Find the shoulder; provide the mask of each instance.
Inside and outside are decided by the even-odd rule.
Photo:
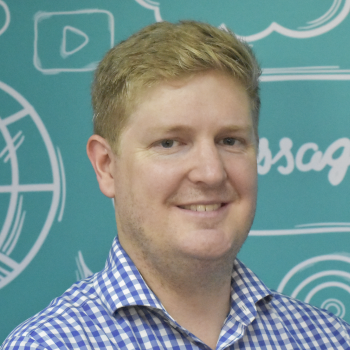
[[[301,301],[285,295],[275,291],[273,291],[273,297],[271,303],[275,306],[279,313],[283,314],[291,314],[298,318],[302,317],[311,319],[316,321],[322,322],[339,323],[343,325],[349,329],[350,325],[343,320],[331,313],[326,310],[322,309]]]
[[[48,307],[43,310],[17,327],[8,337],[2,345],[0,350],[19,349],[23,350],[30,349],[66,349],[65,344],[76,344],[81,338],[82,329],[89,329],[94,330],[94,315],[106,313],[106,312],[96,292],[94,285],[94,276],[75,284],[61,296],[53,300]]]
[[[316,307],[296,299],[287,296],[277,292],[273,292],[273,297],[269,303],[269,307],[271,311],[289,331],[299,337],[307,338],[309,337],[333,339],[334,342],[346,343],[350,347],[350,325],[343,320],[325,310],[320,309]]]

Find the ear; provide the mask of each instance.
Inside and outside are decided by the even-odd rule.
[[[114,159],[114,155],[110,146],[105,139],[98,135],[92,135],[89,139],[87,145],[87,154],[91,162],[96,174],[97,179],[101,192],[108,197],[113,198],[115,194],[114,184],[113,163]]]

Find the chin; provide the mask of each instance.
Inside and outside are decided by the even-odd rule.
[[[212,261],[224,259],[229,259],[235,256],[237,252],[235,252],[234,245],[230,244],[218,244],[218,242],[202,242],[199,244],[197,244],[201,242],[196,242],[196,244],[186,244],[186,246],[182,248],[182,254],[188,257],[188,258],[192,258],[198,260],[203,260]]]
[[[247,234],[237,233],[233,235],[232,232],[228,233],[224,230],[212,230],[200,230],[190,237],[185,238],[181,243],[183,253],[196,259],[211,260],[229,259],[233,261],[247,237]]]

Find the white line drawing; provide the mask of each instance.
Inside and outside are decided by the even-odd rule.
[[[346,310],[345,306],[342,302],[337,299],[332,298],[328,298],[330,299],[327,299],[321,304],[321,308],[329,310],[327,309],[335,308],[336,310],[336,315],[341,318],[343,318],[345,315]]]
[[[350,223],[333,223],[320,223],[308,224],[296,225],[295,228],[289,229],[264,230],[251,230],[249,234],[251,236],[280,236],[293,235],[316,234],[328,233],[339,232],[350,232]]]
[[[292,140],[285,137],[280,140],[279,144],[280,146],[278,152],[274,155],[270,152],[268,139],[261,137],[259,144],[258,167],[258,174],[262,176],[266,175],[270,170],[272,165],[277,163],[284,156],[284,165],[279,165],[276,170],[284,176],[291,174],[294,169],[305,172],[314,170],[320,171],[324,169],[326,165],[330,166],[328,173],[328,181],[333,186],[339,185],[343,180],[350,165],[349,161],[350,149],[350,139],[346,138],[342,138],[334,141],[324,152],[321,152],[317,144],[310,142],[303,144],[296,153],[291,152],[293,144]],[[311,223],[299,224],[290,229],[262,230],[251,230],[249,236],[277,236],[292,235],[315,234],[338,232],[350,232],[350,222],[324,222],[320,223]],[[315,153],[308,162],[304,163],[303,158],[306,150],[313,150]],[[335,159],[333,158],[334,152],[339,149],[343,150],[342,154]]]
[[[333,0],[331,7],[320,17],[307,23],[307,25],[298,28],[298,30],[289,29],[275,22],[270,23],[268,27],[257,33],[248,36],[238,35],[241,39],[252,43],[265,38],[275,32],[287,37],[301,39],[312,38],[326,33],[337,27],[348,15],[350,11],[350,0]],[[287,81],[294,80],[350,80],[350,69],[342,69],[338,66],[326,66],[322,67],[316,66],[308,67],[266,68],[262,70],[261,82]],[[145,8],[154,12],[155,20],[159,22],[163,21],[160,8],[160,3],[152,0],[134,0]],[[227,30],[225,23],[222,23],[219,28]]]
[[[19,198],[17,212],[14,224],[11,232],[4,243],[5,243],[2,248],[1,251],[7,255],[10,255],[17,242],[20,235],[25,217],[26,212],[22,210],[23,196],[22,194]]]
[[[350,80],[350,69],[342,69],[338,66],[311,66],[309,67],[297,67],[275,68],[262,68],[262,74],[259,81],[263,82],[285,81],[296,80]]]
[[[20,147],[23,142],[25,138],[23,134],[22,136],[22,131],[19,131],[12,140],[14,145],[15,150],[16,150]],[[3,161],[5,162],[3,163],[7,163],[10,158],[9,146],[8,145],[4,147],[4,148],[0,153],[0,158],[4,157]],[[18,140],[17,144],[14,143]]]
[[[307,142],[299,146],[298,150],[293,149],[293,140],[285,136],[279,140],[279,148],[277,153],[273,154],[269,146],[269,140],[263,136],[259,141],[258,166],[258,175],[266,175],[275,165],[280,164],[275,168],[279,173],[285,176],[291,174],[295,170],[302,172],[306,172],[315,171],[319,172],[329,168],[327,179],[332,186],[337,186],[341,184],[346,176],[350,165],[350,138],[340,138],[334,141],[322,152],[319,146],[314,142]],[[307,160],[304,158],[306,153],[312,154],[311,158]],[[283,165],[279,162],[283,158]],[[341,151],[340,156],[338,151]],[[335,157],[333,156],[339,154]]]
[[[298,28],[301,30],[292,30],[282,26],[276,22],[272,22],[267,28],[260,32],[252,35],[246,36],[241,36],[241,38],[248,42],[253,42],[264,38],[275,32],[287,37],[302,39],[314,37],[324,34],[328,32],[338,26],[348,15],[350,11],[350,0],[334,0],[332,4],[330,9],[322,16],[314,21],[310,21],[308,26]]]
[[[9,193],[10,197],[5,218],[0,233],[0,261],[2,265],[0,276],[0,288],[4,287],[22,272],[38,252],[46,237],[50,229],[55,218],[59,203],[60,191],[60,176],[58,162],[52,142],[48,133],[38,114],[25,98],[12,88],[4,83],[0,81],[0,89],[10,97],[17,101],[21,108],[20,111],[2,119],[0,117],[0,133],[6,142],[5,153],[8,152],[11,171],[11,185],[0,185],[0,193]],[[20,164],[16,152],[20,142],[23,131],[18,132],[15,137],[11,136],[7,126],[13,123],[19,122],[23,118],[30,118],[38,130],[49,157],[49,164],[52,175],[52,183],[24,184],[20,184]],[[26,212],[23,208],[25,193],[30,192],[41,192],[46,191],[52,192],[51,204],[47,209],[48,213],[35,241],[32,246],[28,248],[26,256],[20,261],[13,260],[11,254],[23,233],[25,221],[29,218]]]
[[[0,7],[2,7],[5,13],[5,17],[6,17],[4,25],[0,28],[0,35],[2,35],[7,29],[10,23],[10,13],[9,9],[7,5],[4,1],[0,0]]]
[[[291,285],[294,286],[293,292],[290,293],[291,297],[300,299],[300,293],[303,292],[307,295],[303,298],[305,302],[310,303],[315,295],[319,292],[335,288],[340,289],[350,294],[350,272],[348,272],[350,267],[350,257],[343,255],[331,254],[314,257],[300,263],[289,271],[282,280],[277,289],[281,293],[285,291],[287,287]],[[329,310],[332,308],[336,309],[336,316],[341,317],[345,317],[346,308],[343,302],[333,297],[323,301],[321,307]],[[345,267],[341,269],[334,269],[324,270],[314,273],[309,276],[301,281],[294,282],[299,279],[298,273],[303,272],[308,275],[307,269],[311,267],[312,271],[319,268],[324,269],[324,262],[330,263],[335,262]]]
[[[56,147],[59,164],[60,175],[61,181],[61,206],[60,210],[57,221],[60,222],[62,221],[65,205],[66,195],[66,182],[64,166],[62,157],[59,149],[57,146],[57,149]]]
[[[323,15],[317,19],[312,21],[309,21],[308,23],[309,25],[308,26],[300,27],[300,29],[308,29],[318,27],[322,25],[336,16],[336,14],[339,9],[341,5],[342,1],[338,0],[335,0],[328,11]]]
[[[350,228],[350,223],[343,222],[339,223],[334,222],[332,223],[317,223],[305,224],[295,226],[297,227],[310,227],[315,226],[313,227],[322,226],[335,226],[333,227],[340,226],[349,226]]]
[[[157,2],[150,0],[134,0],[142,6],[150,10],[154,11],[155,19],[158,22],[164,21],[163,20],[160,13],[160,4]]]
[[[51,18],[53,16],[66,16],[79,15],[104,14],[107,16],[110,39],[110,49],[114,44],[114,17],[110,11],[97,9],[85,9],[85,10],[53,12],[39,12],[34,15],[34,48],[33,63],[36,69],[45,74],[57,74],[63,72],[86,72],[95,70],[98,62],[94,62],[80,68],[46,68],[42,66],[38,51],[38,40],[39,36],[38,25],[41,21]],[[76,28],[71,26],[65,26],[63,29],[63,36],[60,51],[61,56],[65,58],[79,51],[88,44],[89,40],[88,36],[83,32]],[[66,39],[67,29],[85,38],[83,43],[72,51],[66,51]]]
[[[89,40],[89,37],[82,31],[74,27],[70,26],[65,26],[63,29],[63,33],[62,42],[61,46],[60,51],[62,57],[65,58],[79,51],[88,44]],[[84,38],[84,41],[78,46],[74,49],[69,51],[67,51],[67,31],[71,32]]]
[[[41,192],[46,191],[52,191],[56,189],[55,184],[50,183],[48,184],[29,184],[23,185],[19,184],[13,185],[0,185],[0,193],[6,193],[15,191],[22,192],[33,192],[37,191]]]
[[[275,32],[287,37],[303,39],[305,38],[309,38],[321,35],[333,29],[341,23],[346,18],[350,11],[350,0],[334,0],[331,6],[327,11],[327,12],[317,19],[310,21],[307,26],[300,27],[296,30],[290,29],[283,26],[276,22],[270,23],[268,27],[261,31],[252,35],[244,36],[238,36],[248,42],[252,42],[260,40]],[[160,11],[160,3],[150,0],[134,0],[142,6],[150,10],[154,11],[155,19],[158,22],[163,21]],[[227,29],[225,23],[221,23],[220,28]]]
[[[78,270],[74,271],[76,272],[76,279],[79,280],[84,279],[92,275],[93,273],[87,266],[85,262],[81,251],[78,251],[78,254],[76,258],[75,258]]]

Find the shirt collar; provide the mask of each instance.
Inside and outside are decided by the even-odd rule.
[[[159,309],[165,311],[160,301],[147,285],[140,273],[131,259],[122,247],[117,236],[113,242],[104,270],[97,274],[95,280],[95,286],[97,293],[108,310],[112,314],[118,309],[127,306],[139,305]],[[233,269],[231,289],[231,311],[228,317],[234,317],[239,321],[245,324],[251,323],[256,314],[256,308],[255,304],[260,300],[272,295],[271,292],[255,274],[236,258]]]
[[[273,294],[257,276],[240,261],[236,258],[234,265],[231,283],[231,309],[228,317],[233,317],[238,321],[246,325],[250,324],[255,319],[257,311],[256,304],[261,301],[270,302],[273,296]]]
[[[118,237],[116,237],[113,242],[104,270],[96,275],[95,284],[96,291],[104,304],[111,314],[121,307],[136,305],[145,306],[159,309],[163,309],[161,303],[145,282],[140,273],[131,259],[122,247],[119,241]]]

